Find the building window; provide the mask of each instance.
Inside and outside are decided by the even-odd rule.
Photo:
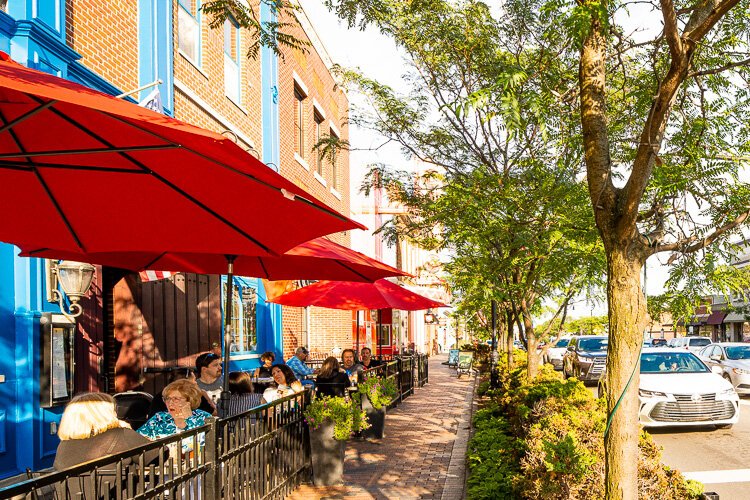
[[[258,302],[256,289],[243,281],[236,280],[233,290],[232,305],[232,319],[231,323],[232,327],[231,352],[236,353],[251,352],[257,350],[257,302]],[[224,283],[224,297],[226,294],[226,283]],[[221,303],[226,303],[223,299]]]
[[[305,103],[306,97],[300,88],[295,85],[294,92],[294,120],[295,142],[295,151],[300,158],[305,158]]]
[[[200,64],[200,44],[201,38],[200,19],[199,15],[200,9],[200,0],[178,0],[178,46],[180,51],[194,63]]]
[[[315,151],[316,161],[316,170],[319,176],[323,177],[323,165],[324,161],[323,157],[324,151],[324,146],[319,142],[324,138],[323,131],[324,127],[323,126],[324,118],[316,110],[314,113],[315,135],[316,145],[318,145],[318,149]]]
[[[241,104],[240,41],[240,33],[239,26],[234,19],[228,18],[224,24],[224,70],[225,90],[226,96],[237,104]]]
[[[330,155],[331,169],[331,187],[337,191],[339,188],[339,180],[338,182],[339,170],[338,166],[339,158],[339,137],[335,130],[332,127],[330,131],[331,143]]]

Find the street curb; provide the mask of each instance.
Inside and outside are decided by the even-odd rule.
[[[466,498],[466,482],[468,477],[467,470],[467,458],[468,442],[472,431],[471,426],[475,405],[475,393],[477,384],[478,376],[475,375],[470,389],[467,388],[464,404],[468,407],[468,414],[463,414],[458,423],[456,436],[452,450],[446,479],[442,491],[441,500],[462,500]],[[459,496],[456,492],[460,492]]]

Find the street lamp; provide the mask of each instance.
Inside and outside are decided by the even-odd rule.
[[[83,310],[78,301],[87,293],[92,281],[95,269],[91,264],[72,261],[60,261],[48,260],[47,272],[48,282],[48,301],[59,305],[63,315],[71,320],[81,315]],[[64,302],[66,296],[70,302],[69,311],[66,310]],[[58,285],[62,290],[58,290]]]
[[[430,310],[428,310],[428,311],[424,316],[424,320],[425,324],[433,324],[438,322],[434,313]]]

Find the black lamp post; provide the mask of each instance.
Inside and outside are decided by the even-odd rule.
[[[495,300],[492,300],[491,305],[491,319],[492,337],[490,359],[490,383],[491,387],[496,388],[498,384],[497,362],[498,358],[497,345],[497,304]]]

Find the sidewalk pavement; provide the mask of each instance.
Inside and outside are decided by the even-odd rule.
[[[344,486],[326,487],[300,486],[287,500],[334,499],[368,500],[373,499],[398,499],[403,500],[422,499],[460,500],[464,497],[465,461],[475,378],[464,376],[458,379],[454,370],[440,363],[447,360],[447,355],[437,355],[429,359],[429,382],[426,386],[416,389],[415,393],[386,415],[386,437],[379,441],[349,440],[346,450]]]

